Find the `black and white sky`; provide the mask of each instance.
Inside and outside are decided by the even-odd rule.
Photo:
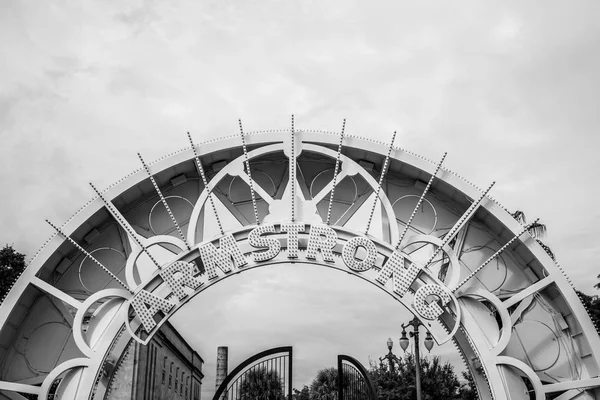
[[[577,288],[591,294],[597,279],[600,244],[596,228],[600,221],[598,174],[600,170],[600,23],[600,2],[594,1],[353,1],[272,0],[254,1],[25,1],[1,0],[0,15],[0,243],[13,244],[16,249],[31,256],[52,233],[43,218],[62,223],[93,195],[87,181],[103,188],[140,166],[136,151],[150,161],[187,145],[185,132],[190,131],[197,142],[237,133],[237,118],[242,118],[247,131],[288,127],[290,114],[296,114],[297,128],[340,130],[342,118],[348,118],[347,132],[387,142],[398,129],[397,145],[436,161],[447,150],[446,166],[482,188],[497,180],[491,195],[510,210],[523,210],[530,219],[538,217],[549,227],[546,240]],[[399,323],[409,318],[407,314],[398,315],[398,305],[372,288],[348,283],[336,275],[338,285],[326,287],[329,271],[305,277],[284,269],[253,272],[207,294],[201,309],[192,330],[205,329],[197,343],[207,362],[206,390],[213,389],[215,346],[229,343],[233,364],[269,345],[285,341],[298,345],[298,386],[308,382],[318,368],[334,364],[337,351],[350,352],[366,363],[368,354],[383,355],[387,336],[399,337]],[[280,295],[278,303],[268,300]]]

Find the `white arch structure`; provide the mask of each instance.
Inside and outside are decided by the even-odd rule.
[[[526,381],[538,400],[550,393],[559,399],[600,399],[600,337],[563,270],[503,207],[459,176],[405,150],[392,148],[387,162],[388,146],[357,137],[341,137],[333,132],[287,130],[259,132],[247,135],[227,137],[173,153],[149,165],[154,183],[145,168],[135,172],[108,188],[80,210],[59,229],[82,248],[78,249],[61,234],[54,234],[33,259],[0,305],[0,398],[23,399],[19,393],[31,393],[45,399],[55,378],[63,377],[55,393],[55,399],[107,399],[110,380],[102,371],[107,361],[118,359],[132,336],[148,335],[129,303],[143,289],[182,307],[207,287],[246,269],[278,263],[311,263],[349,272],[389,293],[421,319],[438,342],[452,338],[474,376],[481,400],[529,399]],[[217,245],[223,235],[216,226],[234,237],[249,264],[207,281],[178,303],[161,277],[160,270],[176,261],[194,262],[203,270],[199,248],[208,242]],[[335,260],[326,262],[320,254],[315,260],[304,257],[308,231],[299,234],[300,255],[291,260],[280,225],[291,220],[313,226],[325,224],[333,181],[323,178],[335,170],[336,160],[340,162],[331,209],[331,226],[341,243],[332,248]],[[375,279],[397,246],[407,262],[423,269],[404,297],[397,295],[391,281],[383,284]],[[443,286],[454,298],[438,319],[430,322],[413,309],[413,292],[427,283]],[[369,224],[368,238],[375,244],[378,254],[373,268],[365,272],[351,271],[342,260],[342,245],[354,237],[364,235]],[[266,262],[253,262],[247,234],[256,226],[256,214],[262,223],[278,227],[273,237],[282,243],[282,251]],[[96,258],[111,274],[96,265],[81,249]],[[428,207],[414,208],[418,198]],[[203,183],[206,176],[212,195]],[[246,152],[251,174],[245,166]],[[492,254],[489,264],[478,270]]]

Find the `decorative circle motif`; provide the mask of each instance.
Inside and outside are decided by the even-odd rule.
[[[501,255],[494,260],[483,270],[478,273],[476,277],[490,292],[494,292],[502,287],[505,282],[508,273],[506,263]],[[470,268],[474,268],[482,263],[495,252],[493,249],[487,246],[475,246],[476,251],[469,249],[464,250],[460,260]]]
[[[227,198],[234,204],[242,202],[251,201],[250,193],[249,192],[250,188],[244,183],[242,179],[235,175],[229,184]],[[266,190],[267,194],[273,197],[276,193],[276,187],[271,177],[263,171],[259,169],[251,168],[251,174],[253,182],[262,188],[268,188],[271,190]],[[245,198],[246,189],[249,195]],[[257,199],[261,198],[258,194]],[[235,190],[237,189],[243,189],[241,190]]]
[[[420,208],[410,226],[415,229],[420,229],[425,234],[431,234],[436,230],[438,219],[437,211],[431,202],[424,198]],[[415,195],[406,195],[399,198],[392,203],[397,221],[405,225],[408,218],[419,200],[419,196]],[[432,214],[428,213],[425,213],[425,203],[431,208]],[[406,218],[400,218],[400,215],[397,210],[398,208],[402,208],[402,215],[406,214]]]
[[[110,281],[109,277],[101,274],[103,273],[93,266],[86,266],[84,269],[84,264],[88,258],[86,255],[82,260],[79,266],[78,274],[80,283],[87,292],[94,293],[104,288],[106,283]],[[126,256],[116,249],[108,247],[100,247],[88,253],[108,267],[112,265],[121,265],[121,269],[125,266]],[[119,264],[110,259],[107,250],[115,253],[122,258],[123,262]],[[97,275],[92,280],[88,281],[84,278],[85,274],[84,270]],[[120,271],[114,271],[116,276]],[[85,279],[87,282],[87,286],[84,282]],[[93,261],[87,261],[90,263]]]
[[[336,183],[336,192],[334,195],[334,200],[347,202],[351,205],[358,199],[358,191],[356,183],[353,177],[350,176],[349,179]],[[329,182],[333,180],[334,169],[327,169],[318,173],[311,182],[309,191],[312,199],[322,190],[326,187]],[[345,189],[350,191],[353,195],[341,198],[340,193],[345,193]]]
[[[156,235],[160,234],[154,230],[154,226],[153,228],[152,218],[154,214],[155,209],[159,204],[163,205],[162,200],[158,200],[153,206],[150,211],[148,218],[148,223],[151,231]],[[193,210],[193,204],[189,200],[184,197],[180,196],[165,196],[165,201],[171,200],[171,203],[173,203],[175,199],[186,202]],[[172,223],[166,209],[162,208],[166,214],[169,219],[166,223],[170,226],[172,226]],[[173,204],[170,204],[169,207],[175,208]],[[177,221],[180,223],[182,221]]]
[[[62,322],[49,322],[38,327],[30,334],[25,347],[25,354],[28,365],[39,373],[49,373],[57,363],[58,359],[65,344],[65,337],[69,337],[70,326]]]
[[[531,367],[537,372],[545,371],[555,365],[560,355],[560,345],[557,336],[549,326],[539,321],[526,320],[515,325],[513,329],[517,336],[531,363]]]

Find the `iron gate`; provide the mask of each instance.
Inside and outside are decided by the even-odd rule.
[[[359,361],[352,357],[347,355],[338,355],[338,400],[376,400],[377,398],[372,382],[365,368]]]
[[[263,351],[249,358],[235,368],[224,380],[215,393],[213,400],[279,400],[292,400],[292,370],[293,352],[291,346],[284,346]]]

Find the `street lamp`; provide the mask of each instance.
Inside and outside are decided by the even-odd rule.
[[[401,362],[400,360],[397,356],[392,353],[393,342],[391,338],[387,339],[388,354],[382,357],[379,357],[381,367],[383,364],[383,360],[387,360],[389,365],[390,365],[391,372],[394,373],[395,369],[394,368],[394,360],[399,366]]]
[[[416,384],[417,400],[421,400],[421,384],[420,369],[419,336],[419,326],[423,325],[418,318],[414,317],[411,321],[406,324],[402,324],[402,335],[399,341],[401,347],[405,352],[409,345],[409,340],[406,333],[406,327],[413,326],[413,331],[409,332],[410,337],[414,337],[415,343],[415,358],[416,380]],[[432,348],[434,343],[433,338],[428,330],[424,342],[425,346],[429,353]]]

